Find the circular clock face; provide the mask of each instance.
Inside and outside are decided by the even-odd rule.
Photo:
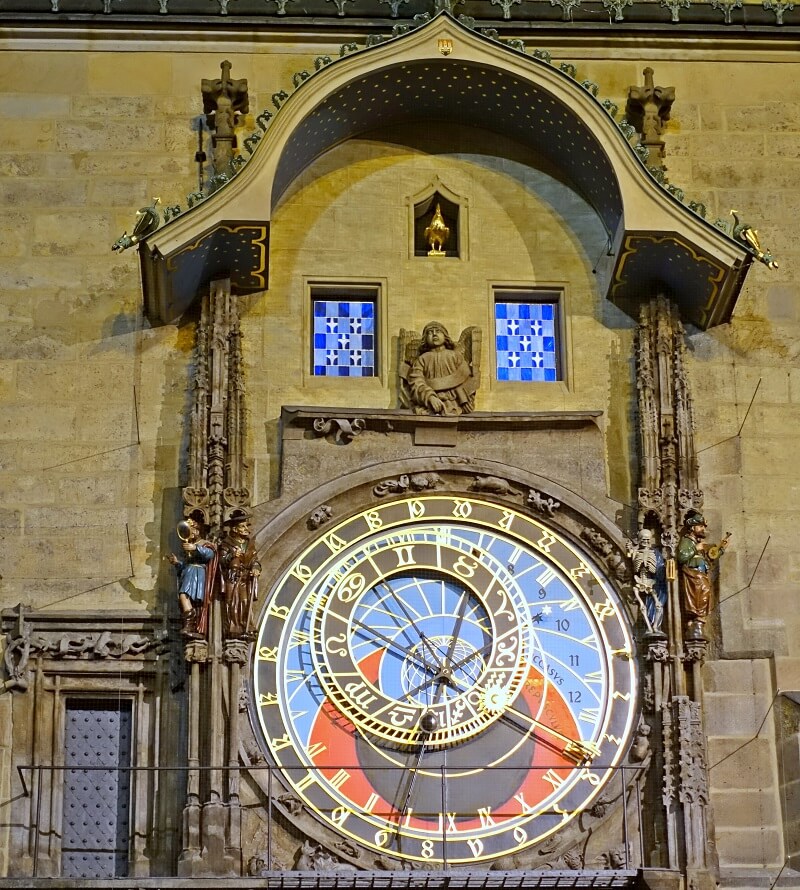
[[[430,864],[469,864],[513,853],[552,835],[588,806],[615,773],[634,725],[636,677],[630,629],[613,588],[569,541],[531,516],[479,498],[437,494],[387,502],[347,519],[320,536],[286,571],[272,592],[260,626],[254,665],[255,707],[270,758],[286,788],[326,825],[375,853]]]

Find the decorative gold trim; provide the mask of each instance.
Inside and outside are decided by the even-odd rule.
[[[626,283],[622,280],[624,268],[628,259],[638,253],[639,248],[633,245],[635,241],[648,241],[655,245],[667,242],[673,242],[686,250],[697,263],[704,263],[718,271],[716,276],[709,275],[707,279],[711,287],[707,300],[700,313],[700,325],[705,327],[711,315],[716,300],[721,290],[720,284],[724,281],[728,271],[726,267],[718,264],[706,255],[700,253],[688,242],[673,233],[659,236],[639,233],[631,233],[626,236],[619,254],[619,258],[614,276],[611,294],[612,299],[617,296],[618,289]]]
[[[176,259],[185,253],[193,251],[206,240],[212,238],[218,231],[226,231],[232,234],[236,234],[249,229],[260,235],[249,240],[250,244],[259,246],[260,250],[259,264],[256,269],[250,270],[249,275],[253,278],[257,279],[257,283],[262,287],[266,287],[266,278],[264,274],[266,267],[266,240],[268,232],[268,226],[249,223],[233,226],[220,223],[201,235],[194,241],[186,245],[166,258],[166,268],[168,273],[176,272]]]

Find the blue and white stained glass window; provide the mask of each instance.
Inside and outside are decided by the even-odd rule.
[[[495,306],[497,380],[503,381],[554,381],[560,380],[558,302],[538,301],[534,302],[508,301],[497,299]]]
[[[313,315],[313,375],[318,376],[357,377],[376,377],[375,311],[377,302],[373,300],[339,298],[335,300],[312,299]]]

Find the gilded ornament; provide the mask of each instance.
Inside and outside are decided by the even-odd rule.
[[[434,215],[430,224],[424,229],[424,236],[429,247],[428,256],[446,256],[444,246],[450,237],[450,229],[446,224],[442,215],[440,204],[437,203]]]

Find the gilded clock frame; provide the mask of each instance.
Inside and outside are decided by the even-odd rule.
[[[341,499],[347,503],[350,514],[313,534],[293,528],[297,554],[274,573],[275,583],[264,603],[261,622],[271,615],[273,621],[287,615],[297,597],[309,594],[305,587],[314,575],[314,563],[333,557],[351,541],[374,534],[378,517],[390,517],[397,528],[420,519],[434,502],[447,507],[432,515],[476,522],[475,514],[462,515],[476,506],[495,517],[488,525],[502,530],[501,522],[524,522],[549,559],[555,559],[559,550],[572,555],[571,580],[599,610],[603,627],[613,611],[613,632],[604,643],[614,664],[614,688],[609,691],[619,707],[610,709],[603,733],[611,739],[573,753],[576,769],[593,788],[588,794],[581,794],[577,805],[571,804],[567,795],[550,801],[553,812],[524,843],[493,850],[488,856],[480,848],[478,832],[468,855],[445,851],[447,840],[431,857],[429,848],[415,856],[368,842],[363,833],[351,830],[353,814],[342,817],[347,802],[331,798],[330,814],[321,813],[319,800],[307,798],[302,791],[318,783],[309,778],[315,768],[287,735],[277,751],[267,743],[268,760],[296,780],[287,784],[281,797],[292,813],[302,812],[307,826],[309,815],[318,823],[313,835],[341,853],[359,852],[354,859],[364,867],[364,852],[375,857],[416,861],[418,865],[440,865],[443,860],[456,864],[479,863],[530,849],[533,844],[556,834],[565,837],[578,829],[570,823],[595,800],[607,783],[604,779],[622,763],[638,718],[637,675],[631,620],[623,597],[609,577],[609,573],[585,544],[575,545],[581,528],[602,527],[597,513],[589,518],[569,506],[555,515],[541,515],[537,510],[520,506],[515,488],[504,496],[462,490],[470,477],[454,471],[444,483],[449,491],[423,491],[389,499],[364,498],[365,493],[342,492]],[[265,703],[265,692],[257,678],[253,685],[252,715],[257,737],[268,736],[259,715],[273,706]],[[263,660],[262,645],[256,645],[256,665]],[[551,485],[549,490],[563,497],[563,490]],[[362,526],[354,535],[354,523]],[[544,483],[538,490],[548,494]],[[339,507],[341,501],[329,499]]]

